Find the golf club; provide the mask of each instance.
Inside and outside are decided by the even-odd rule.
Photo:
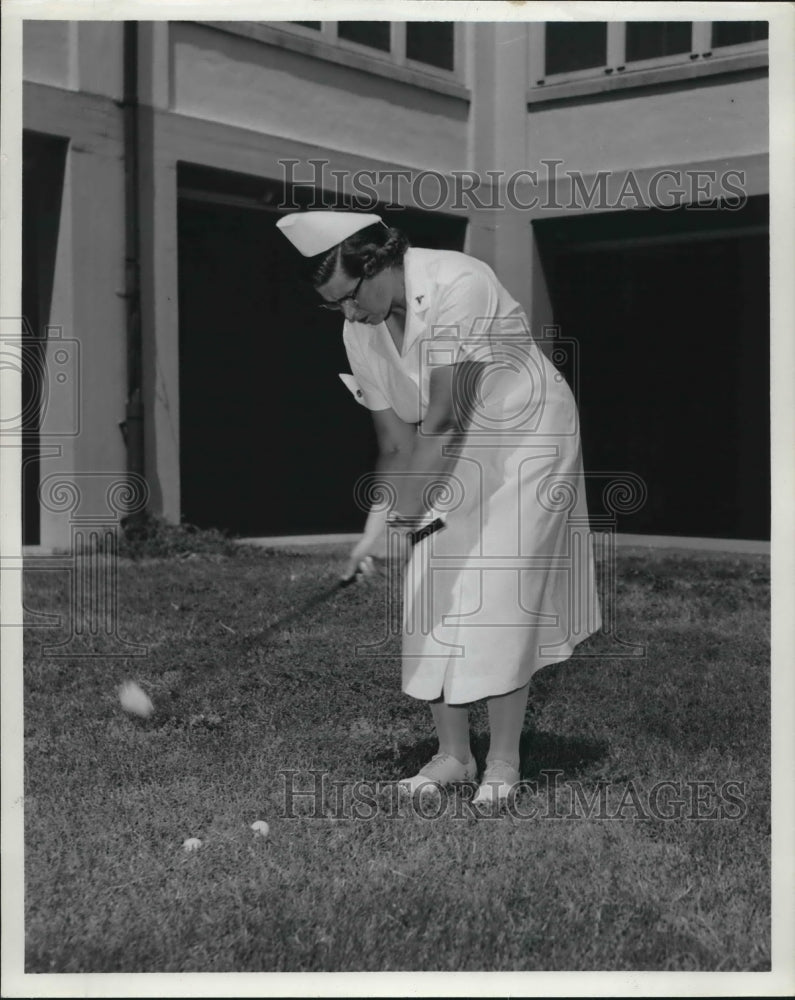
[[[366,560],[362,561],[354,574],[339,579],[334,583],[311,597],[300,606],[289,612],[267,626],[266,632],[270,632],[275,629],[286,625],[303,616],[313,609],[326,601],[342,590],[357,582],[360,577],[373,571],[360,568]]]
[[[266,630],[268,632],[288,624],[303,616],[313,609],[326,601],[341,590],[349,587],[357,582],[360,577],[370,575],[374,572],[372,558],[367,556],[358,563],[356,571],[352,575],[342,577],[333,584],[312,597],[300,606],[269,625]],[[419,541],[445,527],[445,522],[440,518],[436,518],[433,522],[414,532],[410,533],[409,538],[412,546],[416,545]]]

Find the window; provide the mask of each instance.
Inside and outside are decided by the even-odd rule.
[[[714,74],[754,70],[766,71],[768,24],[763,21],[613,21],[607,22],[584,21],[580,22],[551,22],[531,24],[529,28],[531,87],[527,95],[530,104],[634,87],[641,87]]]
[[[762,21],[723,21],[712,23],[712,46],[716,48],[759,41],[768,38],[768,22]]]
[[[337,26],[337,34],[340,39],[353,42],[386,52],[390,52],[390,22],[382,21],[375,22],[369,21],[338,21]]]
[[[304,53],[310,56],[464,100],[470,100],[470,91],[465,79],[463,26],[453,21],[284,21],[263,22],[229,21],[201,23],[217,29]]]
[[[628,22],[626,26],[626,61],[631,62],[671,55],[690,52],[692,36],[692,22],[682,21],[672,22]]]
[[[391,74],[393,78],[410,77],[418,82],[416,72],[433,74],[434,81],[426,80],[430,88],[450,92],[462,97],[465,89],[462,68],[462,41],[459,30],[454,21],[321,21],[238,22],[204,22],[227,31],[306,50],[303,39],[310,43],[312,53],[329,60],[354,65],[350,55],[355,53],[361,67],[373,72],[379,72],[379,62],[386,76],[388,66],[405,68],[406,73]],[[452,85],[446,88],[443,81],[447,81]]]
[[[546,22],[546,41],[545,68],[546,76],[603,66],[607,58],[607,22]]]
[[[452,22],[406,22],[406,58],[442,69],[452,71],[454,67],[454,26]]]
[[[471,97],[464,73],[464,49],[461,25],[451,21],[412,22],[400,21],[227,21],[195,22],[208,28],[254,40],[269,45],[298,52],[313,58],[468,102]]]

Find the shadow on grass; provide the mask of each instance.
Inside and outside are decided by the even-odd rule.
[[[520,756],[522,777],[526,779],[536,779],[543,771],[560,770],[564,779],[577,776],[591,766],[602,761],[608,755],[609,747],[608,741],[582,738],[561,736],[554,733],[536,730],[524,730],[520,740]]]
[[[530,780],[537,778],[544,771],[561,771],[563,779],[574,777],[605,758],[609,749],[608,742],[575,737],[566,737],[547,732],[527,729],[522,733],[520,744],[521,773],[523,779]],[[395,753],[394,749],[379,751],[371,756],[370,761],[378,771],[382,781],[414,775],[438,750],[437,739],[429,737],[409,746],[400,745]],[[474,733],[471,738],[472,752],[478,764],[479,774],[483,772],[490,739],[487,733]]]

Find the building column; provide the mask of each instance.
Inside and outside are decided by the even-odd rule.
[[[176,158],[170,151],[165,115],[170,105],[168,22],[140,22],[139,27],[140,256],[141,260],[141,305],[145,475],[150,488],[150,509],[175,523],[180,521],[179,346],[178,283],[177,186]]]
[[[67,155],[55,258],[46,355],[47,359],[40,430],[41,452],[41,546],[47,550],[71,547],[71,523],[69,509],[63,505],[62,485],[74,480],[77,469],[84,474],[78,487],[82,501],[96,508],[104,503],[108,474],[124,481],[126,470],[126,454],[122,430],[126,360],[126,337],[124,295],[124,222],[123,167],[115,140],[74,142]]]
[[[470,85],[472,93],[469,144],[470,167],[486,180],[490,171],[499,171],[499,190],[492,193],[497,208],[471,210],[467,250],[492,265],[500,280],[531,316],[532,308],[533,264],[533,246],[528,213],[510,203],[513,185],[509,181],[527,167],[528,116],[526,100],[529,82],[528,27],[526,22],[518,20],[478,24],[470,26],[469,45]],[[482,200],[489,201],[489,195],[484,193]]]

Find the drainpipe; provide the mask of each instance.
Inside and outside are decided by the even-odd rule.
[[[123,128],[125,183],[125,285],[127,348],[127,394],[125,419],[121,427],[127,450],[127,471],[144,476],[144,440],[142,382],[142,341],[141,318],[140,242],[139,161],[138,36],[138,23],[132,19],[123,22],[123,99],[120,104],[123,112]]]

